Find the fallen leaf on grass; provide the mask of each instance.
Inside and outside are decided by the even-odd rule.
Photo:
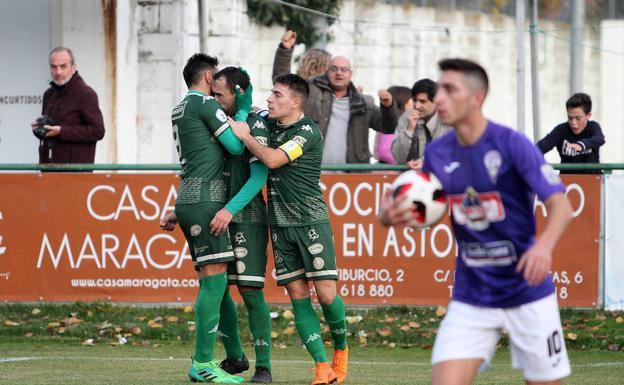
[[[611,344],[609,344],[607,348],[610,351],[619,351],[620,347],[619,344],[613,343]]]
[[[390,316],[386,317],[384,321],[387,323],[391,323],[395,322],[397,318],[395,317]]]
[[[446,313],[446,308],[442,306],[438,306],[437,310],[436,311],[436,315],[437,317],[441,317],[445,315]]]
[[[376,330],[378,331],[377,332],[380,336],[385,337],[386,337],[392,334],[392,329],[389,327],[385,327],[381,329]]]
[[[41,310],[37,308],[34,308],[31,313],[33,315],[37,315],[41,313]]]
[[[94,339],[92,338],[90,338],[82,342],[82,345],[85,346],[94,346]]]
[[[60,326],[61,325],[60,322],[52,322],[48,323],[47,327],[48,329],[52,329]]]
[[[177,323],[179,321],[179,317],[175,316],[170,316],[166,318],[167,322],[172,323]]]
[[[28,332],[23,336],[30,338],[28,337],[32,337],[33,335],[33,333],[32,332]]]
[[[184,313],[192,313],[193,311],[193,307],[191,306],[185,306],[183,310]]]
[[[294,318],[294,314],[290,310],[286,310],[282,313],[282,317],[284,317],[286,319],[292,319]]]
[[[409,325],[402,325],[400,328],[401,331],[406,332],[412,329],[411,328]]]
[[[578,335],[574,333],[570,333],[566,334],[565,338],[573,341],[577,339],[578,337]]]
[[[363,317],[359,315],[355,316],[347,316],[346,319],[347,323],[350,324],[355,324],[360,322],[361,320],[362,322]]]
[[[273,331],[271,333],[271,338],[274,339],[278,338],[279,334],[277,332]]]
[[[9,320],[5,320],[4,323],[4,325],[8,327],[13,327],[21,325],[19,324],[21,323]]]
[[[615,319],[616,323],[618,323],[619,324],[624,322],[624,318],[620,316],[619,316]]]
[[[412,328],[417,329],[415,328],[420,328],[420,324],[417,322],[416,322],[413,321],[408,323],[409,327]]]

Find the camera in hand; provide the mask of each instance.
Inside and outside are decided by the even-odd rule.
[[[46,125],[55,125],[56,123],[53,118],[50,117],[46,115],[40,115],[36,120],[37,125],[38,125],[33,131],[36,137],[42,140],[44,139],[46,134],[49,130],[44,127]]]

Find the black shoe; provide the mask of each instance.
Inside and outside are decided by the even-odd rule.
[[[220,362],[220,368],[226,372],[232,375],[236,374],[241,373],[249,369],[249,362],[245,355],[240,359],[227,358]]]
[[[272,381],[272,376],[270,370],[266,367],[262,366],[258,366],[260,367],[257,367],[255,373],[249,382],[254,383],[271,383]]]

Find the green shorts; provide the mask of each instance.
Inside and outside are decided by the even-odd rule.
[[[262,288],[264,287],[267,256],[268,238],[268,226],[233,223],[230,223],[229,230],[234,250],[235,261],[228,262],[228,278],[229,284],[234,284],[240,286],[244,286]]]
[[[234,254],[228,232],[223,233],[217,236],[210,234],[210,223],[216,214],[222,207],[222,205],[211,203],[197,203],[199,204],[180,205],[176,206],[175,211],[180,227],[188,243],[195,270],[199,271],[201,266],[212,264],[225,263],[234,260]]]
[[[273,249],[277,280],[277,284],[281,286],[298,279],[317,280],[338,280],[332,230],[328,223],[319,224],[296,227],[275,227],[271,229]]]

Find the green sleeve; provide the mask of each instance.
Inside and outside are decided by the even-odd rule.
[[[257,161],[250,164],[250,177],[239,191],[224,207],[233,215],[235,215],[243,208],[259,193],[266,182],[268,175],[268,167],[259,161]]]
[[[232,129],[228,126],[225,130],[221,132],[217,138],[218,140],[228,152],[234,155],[238,156],[243,154],[245,147],[242,141],[233,133]]]

